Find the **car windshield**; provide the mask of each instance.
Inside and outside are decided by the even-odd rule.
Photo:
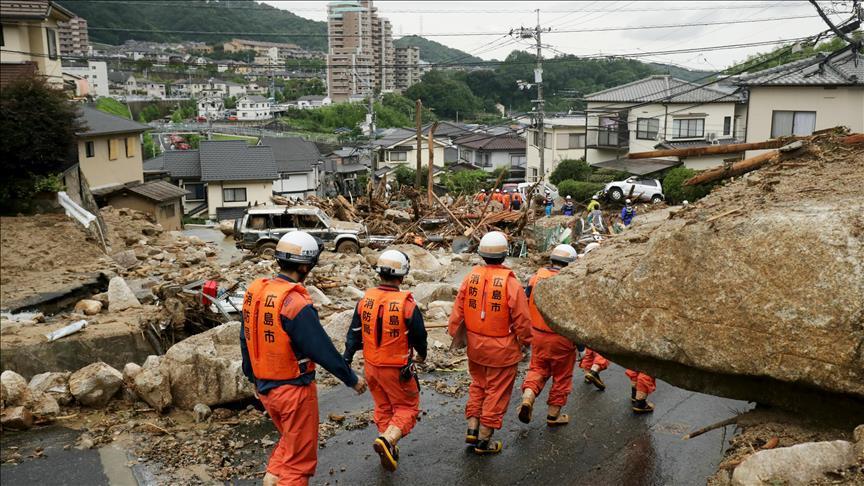
[[[331,227],[332,225],[332,221],[328,215],[322,211],[321,211],[317,214],[327,227]]]

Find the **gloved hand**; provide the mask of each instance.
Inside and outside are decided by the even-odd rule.
[[[355,384],[353,388],[357,393],[359,396],[359,394],[363,394],[367,389],[367,384],[364,378],[363,377],[358,375],[358,380],[356,384]]]

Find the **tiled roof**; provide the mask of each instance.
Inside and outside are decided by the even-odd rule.
[[[88,137],[104,135],[127,133],[140,133],[150,129],[149,126],[124,118],[106,113],[88,105],[84,105],[79,108],[79,118],[85,128],[84,131],[75,134],[80,137]]]
[[[691,103],[734,102],[742,99],[739,95],[726,92],[709,86],[705,87],[665,75],[655,75],[619,86],[589,94],[584,99],[590,102],[658,102]]]
[[[526,150],[526,141],[518,136],[500,136],[481,134],[470,134],[454,140],[454,144],[477,150],[494,151],[492,150],[509,151],[522,151]]]
[[[199,150],[169,150],[162,154],[163,163],[162,170],[169,173],[173,178],[184,179],[197,179],[201,177],[201,168]],[[145,170],[148,170],[148,160],[144,165]]]
[[[864,55],[850,50],[825,62],[827,55],[823,53],[808,58],[738,77],[735,83],[742,86],[811,86],[864,85]]]
[[[318,162],[321,158],[320,152],[315,144],[298,137],[262,137],[261,141],[259,145],[271,147],[278,171],[281,173],[294,172],[306,172],[312,170],[312,165]]]
[[[44,19],[49,17],[53,11],[58,13],[60,18],[67,20],[75,16],[73,13],[54,2],[47,0],[0,0],[0,15],[5,18],[14,19]]]
[[[163,202],[179,198],[185,195],[187,191],[166,181],[158,180],[127,188],[130,191],[157,202]]]
[[[201,141],[199,148],[201,164],[201,181],[258,180],[274,180],[278,178],[278,174],[271,146],[249,146],[244,140],[228,140],[224,141]]]

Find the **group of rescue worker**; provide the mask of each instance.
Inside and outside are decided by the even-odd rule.
[[[501,203],[504,211],[517,211],[521,209],[524,203],[524,198],[522,194],[515,189],[506,190],[497,189],[497,188],[488,195],[486,189],[481,189],[481,191],[475,195],[474,200],[477,202],[484,202],[488,199]]]
[[[413,429],[419,415],[419,383],[415,365],[426,361],[428,337],[420,309],[409,292],[400,288],[411,267],[408,256],[397,250],[385,250],[377,260],[378,286],[367,290],[356,306],[341,356],[325,331],[303,282],[317,263],[322,249],[321,241],[302,231],[286,233],[277,244],[275,258],[280,270],[278,276],[255,280],[245,292],[241,337],[242,369],[281,436],[269,460],[263,484],[305,485],[314,474],[317,463],[318,435],[318,404],[315,377],[316,366],[321,366],[359,394],[369,390],[375,406],[373,418],[379,432],[372,445],[386,471],[395,471],[399,461],[399,441]],[[525,424],[531,420],[535,400],[551,377],[552,383],[547,402],[546,425],[551,427],[566,425],[570,418],[561,411],[572,389],[572,375],[582,347],[552,331],[534,305],[534,287],[580,257],[571,245],[557,245],[550,254],[550,265],[537,271],[524,289],[511,269],[503,264],[510,250],[505,234],[492,231],[482,237],[477,251],[484,263],[473,267],[460,286],[447,329],[456,346],[467,346],[468,369],[471,379],[465,411],[467,426],[465,441],[477,455],[496,454],[504,448],[500,440],[492,440],[494,431],[500,429],[509,404],[523,350],[530,346],[530,364],[522,385],[518,419]],[[655,389],[654,378],[637,371],[626,370],[631,383],[631,407],[634,413],[651,413],[654,407],[646,398]],[[604,357],[586,347],[581,363],[585,382],[605,390],[600,374],[609,364]],[[350,369],[356,352],[363,350],[364,377]],[[594,242],[584,249],[586,253],[598,245]]]

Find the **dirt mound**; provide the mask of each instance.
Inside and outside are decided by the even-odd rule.
[[[795,153],[714,191],[711,195],[689,207],[668,209],[669,218],[646,221],[612,239],[557,277],[537,286],[537,304],[556,330],[605,354],[625,366],[637,368],[687,389],[789,407],[805,407],[830,403],[833,409],[864,406],[864,217],[861,188],[864,183],[864,145],[843,145],[831,136],[821,136]]]

